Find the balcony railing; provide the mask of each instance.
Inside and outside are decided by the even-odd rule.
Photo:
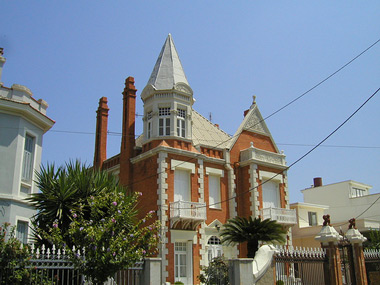
[[[286,225],[293,225],[297,223],[296,213],[295,209],[275,208],[265,208],[261,210],[261,216],[263,220],[268,219],[274,220],[281,224]]]
[[[171,229],[181,224],[180,229],[188,229],[190,228],[195,230],[196,228],[201,222],[206,220],[206,204],[197,202],[178,201],[170,203],[170,215]]]

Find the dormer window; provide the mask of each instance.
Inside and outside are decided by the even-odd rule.
[[[166,136],[170,135],[170,107],[165,107],[167,108],[159,108],[159,136]]]
[[[351,191],[351,198],[361,197],[367,195],[366,191],[365,189],[361,189],[359,188],[353,187]]]
[[[177,116],[177,136],[181,137],[185,137],[186,132],[185,121],[186,114],[186,110],[182,109],[178,109]]]

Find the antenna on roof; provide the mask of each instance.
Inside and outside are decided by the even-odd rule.
[[[213,113],[209,112],[209,121],[212,122],[212,114]]]

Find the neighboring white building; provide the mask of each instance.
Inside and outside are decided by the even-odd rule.
[[[302,247],[319,247],[321,243],[315,241],[314,237],[320,232],[323,221],[323,216],[327,212],[329,212],[329,206],[318,205],[314,204],[298,202],[290,204],[290,208],[296,210],[297,218],[297,223],[292,229],[292,234],[293,238],[292,240],[293,246]]]
[[[9,88],[4,86],[1,80],[2,69],[6,60],[3,56],[3,50],[0,48],[0,224],[7,222],[13,226],[17,226],[16,231],[17,237],[24,242],[27,242],[30,222],[30,218],[35,214],[35,210],[24,200],[30,193],[36,193],[38,189],[34,182],[35,176],[35,171],[39,171],[41,162],[42,146],[42,142],[43,134],[49,130],[55,122],[45,115],[48,105],[43,99],[35,100],[31,91],[26,87],[18,84],[14,84]]]
[[[314,185],[301,191],[303,194],[303,203],[294,203],[289,206],[293,209],[297,210],[297,225],[292,228],[293,246],[318,246],[319,244],[314,239],[315,235],[319,232],[323,222],[323,215],[330,214],[331,225],[337,229],[335,230],[346,232],[351,218],[356,218],[356,226],[360,232],[364,233],[372,229],[380,229],[380,193],[370,194],[370,190],[372,186],[362,183],[350,180],[326,185],[322,185],[322,178],[314,178]]]

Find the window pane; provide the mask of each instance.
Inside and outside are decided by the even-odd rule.
[[[170,118],[166,118],[166,135],[170,135]]]
[[[19,239],[22,243],[26,244],[27,242],[28,227],[28,223],[26,222],[21,221],[17,221],[17,231],[16,235],[17,239]]]
[[[22,179],[25,181],[29,181],[32,179],[33,169],[33,158],[34,144],[34,140],[32,136],[26,135],[25,138],[24,155],[23,159],[22,174]]]
[[[220,201],[221,203],[220,186],[220,177],[215,175],[210,175],[209,178],[209,204],[210,208],[220,208],[221,206]]]

